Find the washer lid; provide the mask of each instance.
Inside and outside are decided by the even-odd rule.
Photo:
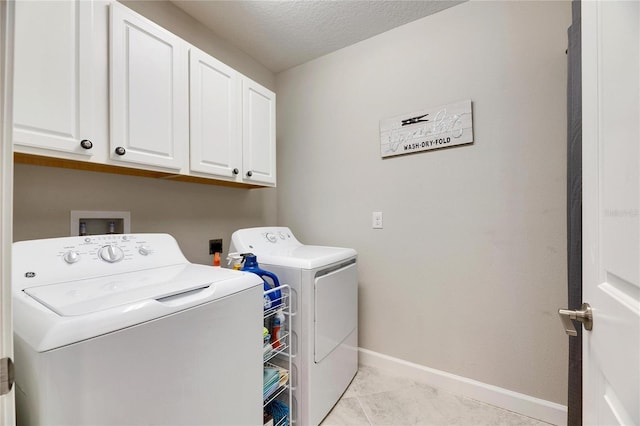
[[[267,264],[304,269],[314,269],[345,260],[358,255],[354,249],[346,248],[304,245],[293,247],[289,247],[277,248],[267,252],[253,251],[257,258],[259,264]]]
[[[236,277],[237,272],[227,269],[207,267],[203,265],[182,264],[140,271],[125,273],[90,279],[26,288],[22,290],[28,295],[59,315],[66,317],[84,315],[146,300],[158,300],[172,296],[207,287],[214,283]],[[228,292],[218,292],[217,297],[228,295]],[[234,291],[240,291],[244,288],[235,288]]]

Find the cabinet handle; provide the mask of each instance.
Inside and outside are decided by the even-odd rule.
[[[239,170],[238,168],[234,168],[232,172],[234,175],[238,175],[239,174]]]
[[[251,177],[253,174],[253,172],[251,171],[249,171],[245,174],[249,177]]]
[[[125,155],[126,151],[124,147],[116,147],[115,149],[115,153],[120,156],[121,156]]]
[[[85,139],[80,142],[80,146],[85,149],[90,149],[93,147],[93,143],[89,140]]]

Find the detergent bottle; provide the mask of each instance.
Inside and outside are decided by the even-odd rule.
[[[251,253],[241,254],[244,259],[244,265],[241,270],[242,271],[253,273],[263,278],[263,287],[265,292],[272,289],[272,286],[267,283],[264,278],[267,277],[273,281],[273,288],[276,288],[280,286],[277,276],[271,272],[261,269],[258,264],[256,256]],[[279,289],[264,295],[264,310],[275,308],[281,303],[281,293]]]
[[[271,339],[272,347],[276,349],[280,347],[283,343],[281,341],[283,334],[285,318],[284,314],[280,308],[273,317],[272,322],[272,328]]]

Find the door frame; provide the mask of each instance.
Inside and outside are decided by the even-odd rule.
[[[572,23],[568,30],[568,37],[567,62],[568,66],[567,87],[567,246],[568,310],[580,309],[582,302],[582,145],[582,91],[581,14],[581,1],[573,0],[571,4],[572,8]],[[569,337],[567,412],[567,426],[582,426],[582,327],[577,329],[577,336]]]
[[[9,357],[13,358],[13,339],[11,301],[11,266],[13,191],[13,162],[12,129],[13,45],[13,26],[14,0],[1,0],[0,5],[0,58],[0,214],[0,358]],[[0,424],[9,425],[15,424],[15,387],[7,394],[0,397]]]

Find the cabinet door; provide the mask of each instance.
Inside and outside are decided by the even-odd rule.
[[[243,77],[243,162],[244,174],[243,178],[245,182],[275,186],[276,182],[276,126],[275,107],[276,97],[274,93],[249,79]]]
[[[183,167],[188,147],[188,72],[187,43],[176,36],[120,4],[112,2],[110,18],[110,78],[111,160],[154,166],[177,171]]]
[[[242,174],[241,155],[241,147],[239,123],[240,105],[240,95],[239,76],[237,72],[209,55],[195,48],[191,48],[190,53],[190,170],[233,179]]]
[[[30,147],[89,156],[93,153],[89,143],[80,144],[83,139],[91,140],[93,128],[93,104],[95,97],[92,92],[93,1],[16,1],[15,6],[15,20],[13,140],[17,151],[21,151],[21,147]]]

